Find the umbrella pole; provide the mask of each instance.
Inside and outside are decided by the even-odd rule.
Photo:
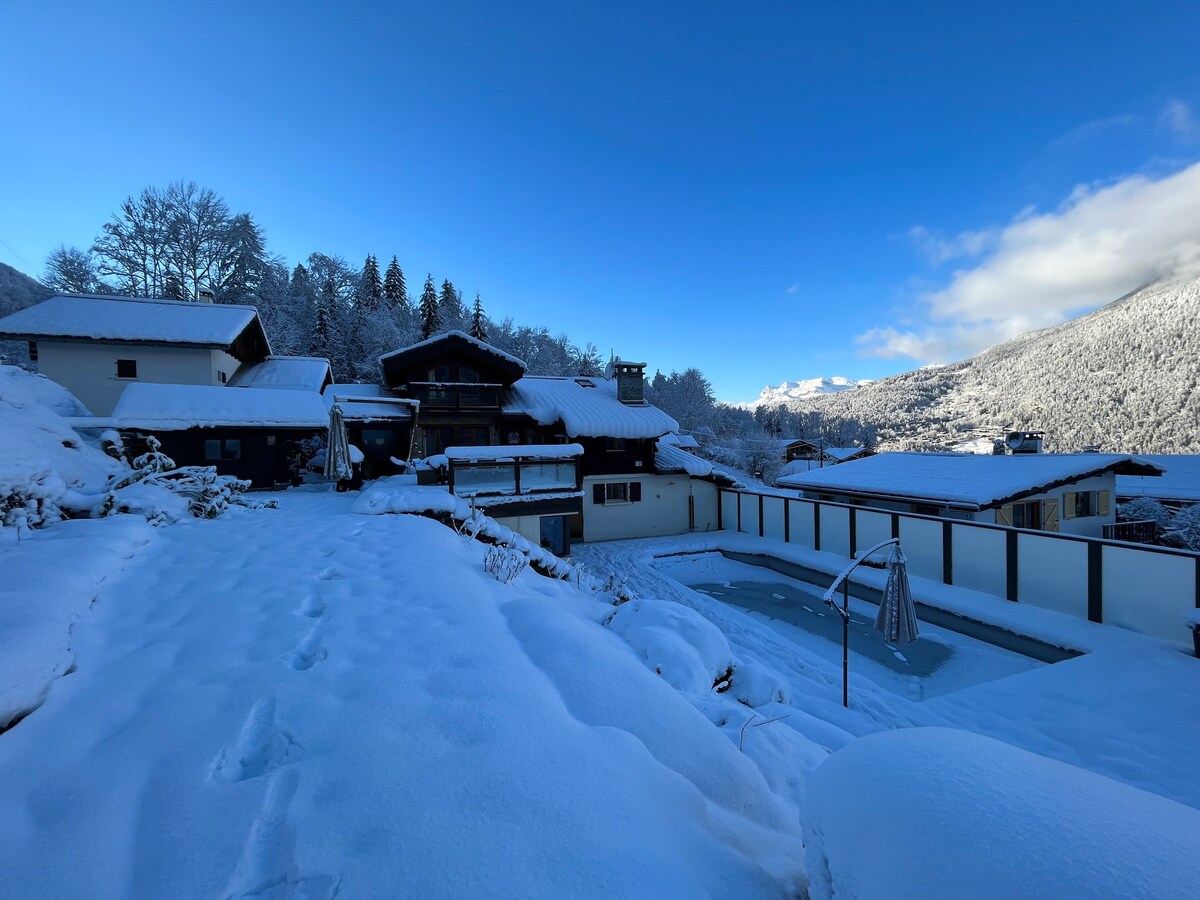
[[[848,598],[848,579],[843,582],[843,614],[842,618],[843,622],[843,706],[848,709],[848,625],[849,621]]]

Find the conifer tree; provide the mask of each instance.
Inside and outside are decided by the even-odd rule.
[[[332,332],[330,313],[327,302],[323,299],[318,302],[315,320],[310,340],[308,351],[310,355],[328,359]]]
[[[395,255],[387,268],[383,285],[383,293],[388,305],[394,310],[406,310],[409,305],[405,276]]]
[[[421,329],[422,339],[428,339],[436,333],[440,324],[438,298],[434,286],[431,273],[427,276],[419,306],[419,313],[421,320]]]
[[[470,330],[469,333],[471,337],[481,341],[487,342],[489,338],[486,329],[484,315],[481,302],[480,294],[477,292],[473,307]]]
[[[372,255],[368,255],[363,267],[358,294],[358,301],[367,310],[374,310],[380,308],[384,294],[384,286],[380,274],[376,258]]]
[[[439,318],[443,327],[449,329],[459,329],[463,327],[466,314],[461,301],[461,294],[448,279],[443,281],[439,299]]]

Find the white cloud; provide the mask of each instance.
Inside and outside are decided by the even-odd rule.
[[[1189,143],[1200,139],[1200,123],[1194,116],[1190,107],[1186,102],[1179,100],[1172,100],[1167,103],[1159,117],[1159,124],[1178,140]]]
[[[969,232],[922,246],[932,261],[969,257],[980,259],[974,267],[957,269],[945,287],[921,295],[925,323],[917,329],[875,328],[858,338],[866,355],[884,357],[908,356],[923,362],[944,362],[972,354],[1025,331],[1056,324],[1087,309],[1115,299],[1151,281],[1200,265],[1200,162],[1165,177],[1130,176],[1106,186],[1078,186],[1057,210],[1042,213],[1024,209],[1008,226]]]
[[[992,244],[999,233],[992,229],[963,232],[958,235],[948,239],[936,234],[923,226],[915,226],[905,234],[934,267],[956,258],[976,257],[985,252]]]
[[[1127,127],[1135,123],[1136,117],[1129,114],[1122,114],[1094,120],[1078,125],[1057,138],[1048,145],[1048,150],[1056,150],[1089,140],[1111,129]]]
[[[798,293],[800,289],[800,285],[798,281],[789,286],[785,289],[785,293],[789,295],[794,295]]]

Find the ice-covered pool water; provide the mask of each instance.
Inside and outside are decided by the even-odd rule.
[[[851,596],[849,639],[851,672],[896,693],[918,700],[1036,668],[1045,664],[1025,655],[922,621],[918,640],[902,646],[889,645],[874,627],[877,605]],[[655,567],[676,581],[715,600],[759,618],[781,636],[841,666],[842,622],[838,613],[821,603],[825,588],[779,574],[771,570],[727,559],[716,552],[655,560]]]

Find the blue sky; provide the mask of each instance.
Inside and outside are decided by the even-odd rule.
[[[87,246],[126,194],[183,177],[212,188],[266,227],[270,248],[294,263],[316,250],[349,258],[398,256],[412,284],[429,272],[483,298],[488,313],[558,330],[665,370],[698,365],[724,400],[751,399],[768,382],[828,375],[875,377],[964,355],[1024,329],[1054,323],[1200,257],[1200,38],[1200,3],[823,4],[759,3],[118,4],[0,2],[6,33],[0,67],[6,135],[0,142],[0,260],[37,275],[48,252],[60,243]]]

